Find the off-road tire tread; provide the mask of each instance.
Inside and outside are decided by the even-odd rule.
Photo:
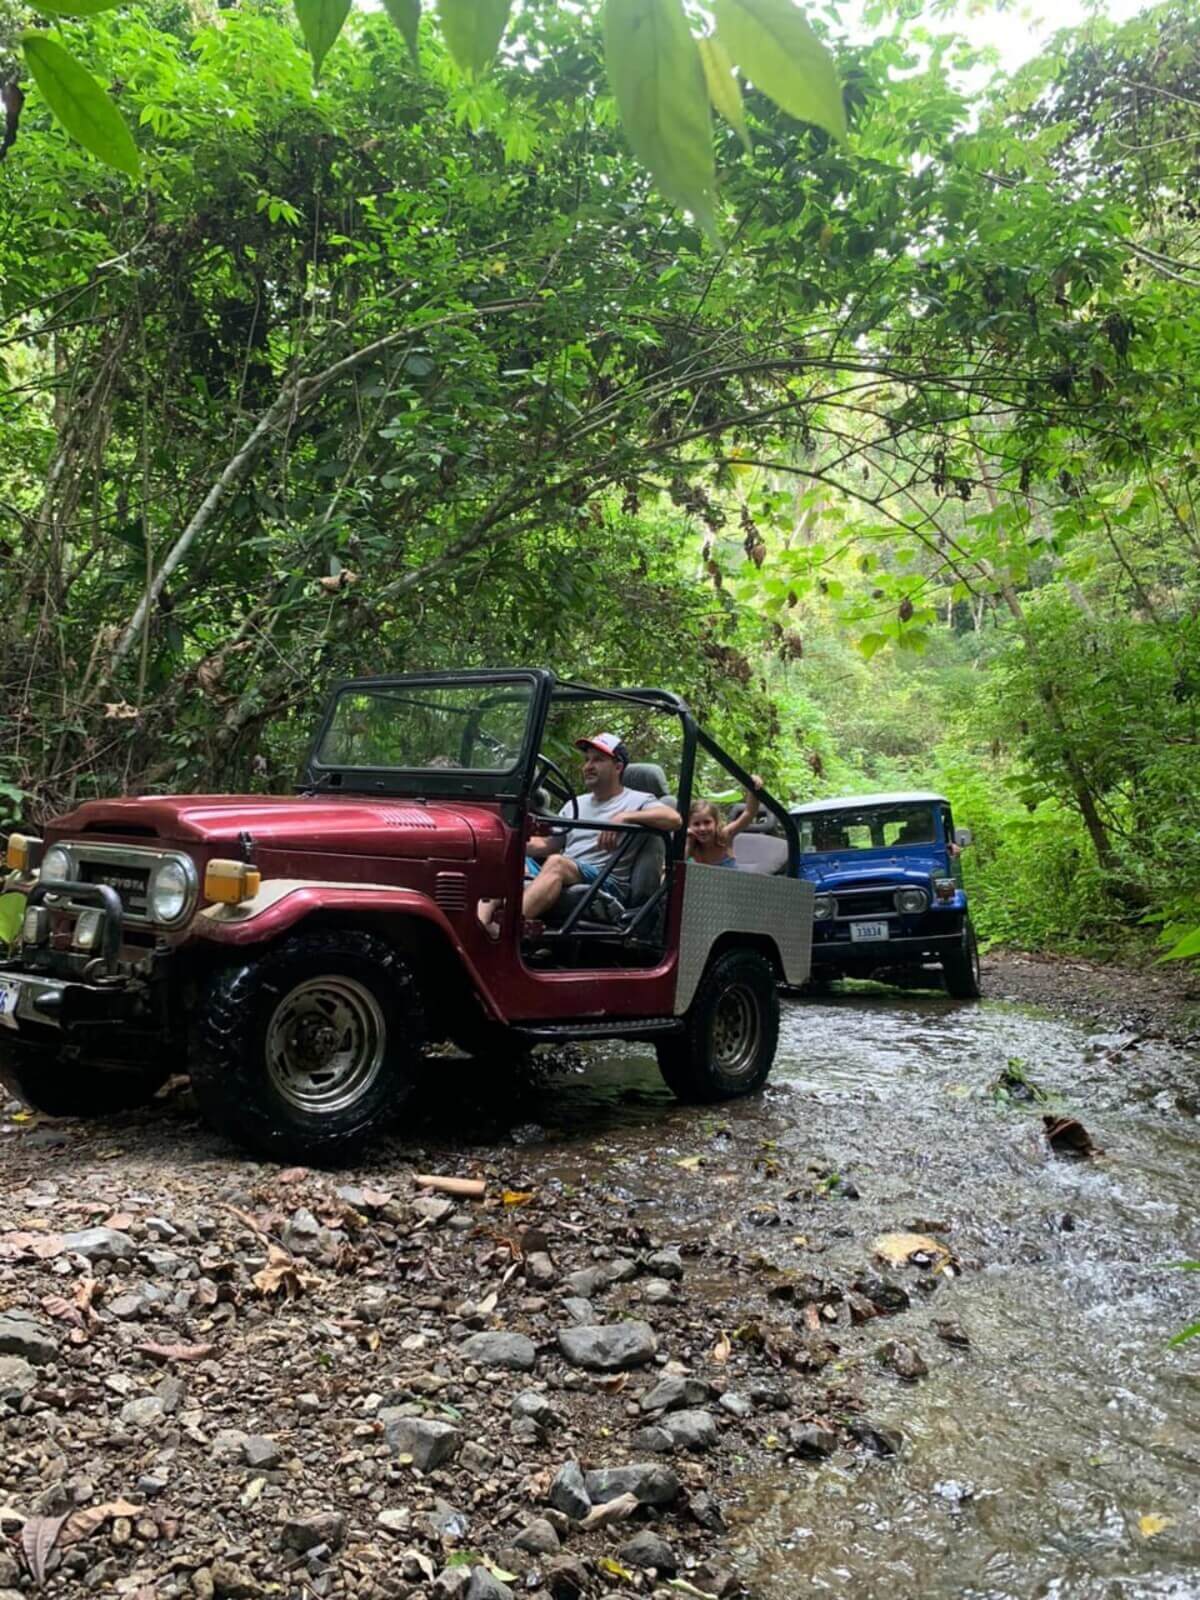
[[[768,960],[755,950],[727,950],[711,961],[702,978],[686,1014],[684,1031],[657,1041],[656,1050],[661,1076],[678,1099],[686,1103],[710,1103],[755,1093],[765,1084],[775,1056],[780,1022],[780,1006],[775,972]],[[709,1013],[717,997],[733,976],[749,979],[757,989],[763,1009],[759,1063],[754,1075],[731,1086],[714,1077],[708,1049]]]
[[[943,957],[942,962],[943,977],[946,990],[951,997],[959,999],[977,999],[982,997],[982,989],[977,970],[978,957],[976,936],[971,920],[968,915],[963,922],[969,945],[969,954],[957,949],[952,956]]]
[[[419,1050],[424,1037],[424,1017],[415,975],[407,961],[383,938],[354,930],[328,929],[294,935],[240,965],[220,969],[211,980],[202,1005],[191,1066],[192,1091],[208,1125],[262,1155],[336,1166],[351,1159],[399,1112],[417,1080]],[[389,1104],[386,1110],[376,1107],[356,1124],[323,1130],[318,1136],[287,1125],[286,1110],[273,1103],[257,1048],[259,1030],[258,1005],[268,987],[287,966],[315,959],[345,958],[370,964],[387,985],[383,1001],[387,1026],[387,1058],[379,1083],[386,1088]],[[287,984],[278,981],[280,994]]]

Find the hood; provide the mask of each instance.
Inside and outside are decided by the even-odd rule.
[[[853,851],[806,854],[801,857],[800,872],[805,879],[828,889],[872,885],[913,885],[927,887],[930,878],[949,876],[946,855],[943,846],[912,846],[902,852],[881,850],[877,852]]]
[[[498,826],[498,819],[476,807],[342,797],[216,796],[150,796],[87,802],[58,820],[47,831],[49,839],[94,837],[99,841],[151,845],[155,840],[177,846],[227,846],[236,851],[241,833],[248,832],[260,850],[407,857],[469,858],[475,854],[476,827]]]

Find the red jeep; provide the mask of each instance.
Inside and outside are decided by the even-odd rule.
[[[606,691],[557,680],[549,671],[508,669],[358,679],[337,685],[323,714],[295,796],[152,796],[86,803],[48,828],[45,841],[12,835],[7,856],[28,896],[20,943],[0,965],[0,1071],[28,1104],[54,1115],[95,1115],[147,1101],[170,1073],[186,1071],[209,1123],[262,1154],[325,1161],[351,1150],[394,1118],[439,1040],[498,1064],[537,1043],[620,1038],[654,1042],[664,1079],[680,1098],[712,1100],[757,1090],[769,1074],[779,1023],[777,984],[800,985],[809,975],[813,889],[796,876],[798,837],[790,816],[769,794],[762,797],[784,831],[777,857],[740,872],[686,864],[684,829],[668,834],[625,823],[616,858],[595,882],[568,888],[545,924],[521,917],[525,846],[535,834],[577,826],[577,785],[566,774],[576,739],[615,725],[633,751],[655,758],[626,767],[624,785],[664,797],[686,818],[690,796],[749,778],[697,725],[682,699],[661,690]],[[623,898],[606,893],[606,880],[620,864]]]

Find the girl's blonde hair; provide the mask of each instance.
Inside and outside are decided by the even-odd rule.
[[[689,822],[700,816],[707,815],[715,825],[717,840],[723,846],[727,846],[726,824],[720,808],[714,801],[700,799],[693,801],[689,809]]]

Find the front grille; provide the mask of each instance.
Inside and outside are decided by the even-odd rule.
[[[896,914],[895,897],[896,885],[864,885],[853,888],[847,888],[834,891],[837,919],[842,920],[850,918],[888,916]]]
[[[150,869],[107,862],[81,859],[79,863],[80,880],[86,883],[102,885],[113,888],[119,895],[125,914],[143,919],[147,914],[147,903]]]
[[[463,912],[466,908],[466,875],[460,872],[438,872],[435,877],[434,898],[439,907],[448,915]]]

